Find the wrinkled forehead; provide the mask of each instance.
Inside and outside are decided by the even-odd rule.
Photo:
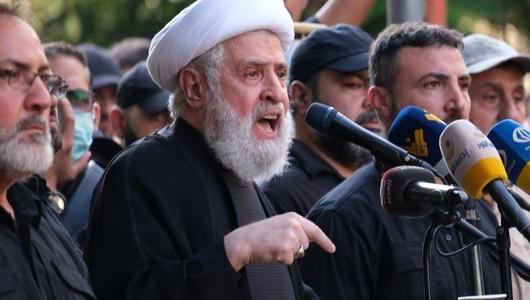
[[[37,34],[30,25],[21,19],[12,16],[4,15],[0,15],[0,64],[4,67],[13,67],[31,70],[35,72],[49,70],[48,62],[46,58],[39,38]]]
[[[232,63],[236,63],[255,60],[265,63],[280,64],[286,65],[286,62],[283,47],[282,49],[280,38],[272,32],[267,30],[258,30],[242,34],[223,42],[224,54],[224,60]]]

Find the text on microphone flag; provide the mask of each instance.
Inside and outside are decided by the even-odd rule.
[[[440,148],[445,161],[449,169],[458,183],[474,198],[479,198],[483,196],[484,192],[485,183],[495,179],[500,179],[504,181],[508,178],[499,155],[495,147],[479,129],[468,121],[462,120],[458,120],[448,125],[440,137]],[[476,180],[476,178],[487,178],[492,180]]]

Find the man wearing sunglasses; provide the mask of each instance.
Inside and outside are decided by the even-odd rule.
[[[53,150],[49,124],[50,112],[54,97],[60,96],[62,80],[59,76],[53,75],[41,47],[41,43],[36,33],[27,22],[18,17],[16,12],[6,4],[0,4],[0,86],[0,245],[0,294],[3,299],[94,299],[87,277],[87,271],[78,249],[72,241],[58,216],[47,201],[48,188],[42,178],[32,175],[42,173],[51,166],[53,159]]]
[[[73,109],[74,119],[74,132],[69,132],[70,136],[62,137],[68,140],[73,140],[70,159],[72,164],[80,161],[85,163],[84,167],[80,169],[74,178],[63,178],[57,182],[57,187],[68,201],[63,212],[69,226],[70,233],[81,245],[84,238],[84,232],[87,222],[92,192],[103,171],[94,161],[87,161],[86,156],[91,154],[88,150],[92,142],[93,135],[99,120],[99,105],[93,101],[93,97],[90,87],[90,74],[84,54],[73,46],[62,42],[44,44],[44,52],[49,61],[52,72],[62,77],[68,86],[63,98],[58,101],[67,101]],[[60,111],[59,116],[65,113]],[[61,173],[65,170],[56,170]]]

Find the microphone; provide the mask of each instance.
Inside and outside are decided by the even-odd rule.
[[[484,195],[484,191],[488,191],[498,205],[500,210],[507,220],[512,224],[530,241],[530,221],[523,213],[520,207],[505,186],[503,182],[507,180],[507,175],[497,150],[489,139],[475,126],[467,120],[456,120],[447,126],[440,136],[440,148],[444,159],[451,173],[455,179],[466,192],[471,196],[478,199]]]
[[[406,150],[415,156],[425,161],[435,168],[445,181],[449,183],[455,183],[444,161],[438,144],[440,136],[447,124],[433,114],[416,106],[411,105],[406,107],[399,112],[391,126],[388,133],[388,140],[398,146]]]
[[[308,109],[306,113],[305,120],[309,125],[320,132],[325,133],[345,139],[369,150],[374,156],[385,164],[393,166],[398,165],[414,165],[423,167],[431,170],[433,168],[425,162],[417,158],[385,139],[373,133],[350,120],[332,107],[315,101]]]
[[[497,148],[503,159],[510,181],[527,193],[530,193],[530,130],[527,129],[520,124],[510,119],[505,119],[494,125],[490,130],[487,136]]]
[[[446,209],[450,206],[455,206],[465,202],[469,199],[466,193],[458,188],[451,186],[436,184],[434,174],[427,169],[415,166],[399,166],[387,170],[382,176],[380,188],[380,194],[381,204],[385,211],[392,215],[404,217],[423,217],[431,215],[437,207]]]
[[[514,188],[514,186],[508,187],[508,189],[510,193],[521,207],[523,209],[527,211],[530,211],[530,203],[526,200],[524,199],[529,197],[528,194],[523,191],[519,188],[519,189]]]

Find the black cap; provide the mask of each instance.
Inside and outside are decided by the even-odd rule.
[[[344,72],[356,72],[368,68],[369,54],[370,46],[373,41],[372,37],[360,28],[345,24],[340,24],[330,27],[316,29],[300,42],[293,54],[291,61],[289,81],[298,80],[305,82],[311,78],[315,73],[324,68]]]
[[[78,46],[78,49],[86,55],[88,67],[91,73],[92,79],[92,89],[96,90],[102,87],[118,84],[120,79],[120,69],[119,64],[116,58],[112,56],[108,50],[92,44],[83,44]]]
[[[128,71],[123,77],[118,86],[117,95],[117,102],[120,107],[124,109],[135,104],[139,106],[143,110],[149,113],[160,113],[167,109],[168,100],[170,93],[162,89],[156,85],[150,76],[147,69],[146,61],[141,61]]]

